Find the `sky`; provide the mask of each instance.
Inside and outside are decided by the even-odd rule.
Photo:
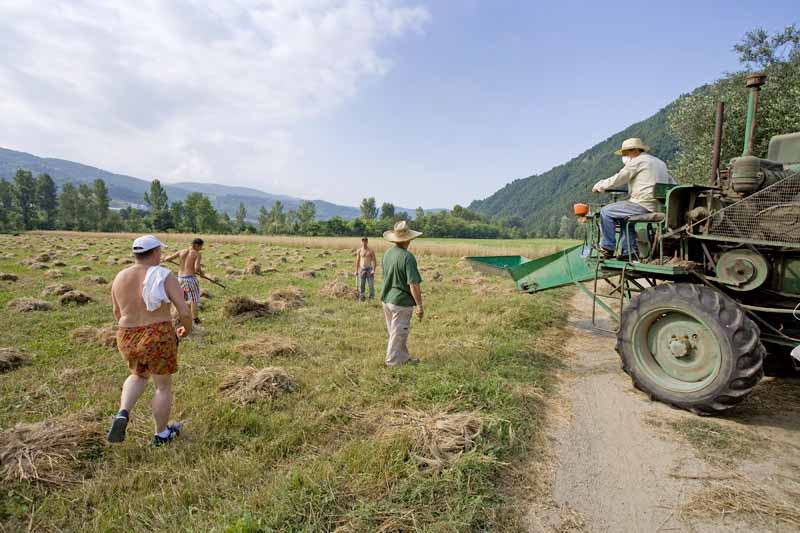
[[[658,110],[680,95],[741,67],[731,47],[757,25],[773,32],[800,20],[796,0],[692,1],[648,2],[626,7],[618,2],[475,0],[147,0],[126,3],[101,0],[0,0],[0,146],[46,157],[59,157],[138,177],[169,182],[196,181],[253,187],[267,192],[355,205],[367,195],[405,207],[449,207],[486,197],[510,181],[548,170]]]

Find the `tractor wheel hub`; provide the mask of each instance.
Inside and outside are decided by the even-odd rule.
[[[669,344],[669,349],[671,353],[674,357],[679,358],[684,357],[688,355],[692,347],[688,340],[689,339],[673,339]]]

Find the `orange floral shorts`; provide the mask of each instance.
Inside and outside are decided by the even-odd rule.
[[[176,373],[177,369],[177,354],[178,340],[176,332],[171,321],[166,321],[143,326],[127,327],[120,327],[117,331],[117,347],[127,362],[131,372],[139,375],[147,373],[159,375]]]

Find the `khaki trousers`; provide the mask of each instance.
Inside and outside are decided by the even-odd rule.
[[[407,347],[407,342],[410,325],[414,309],[413,307],[398,306],[393,304],[384,303],[383,306],[385,319],[389,337],[386,356],[386,365],[393,366],[405,363],[410,359]]]

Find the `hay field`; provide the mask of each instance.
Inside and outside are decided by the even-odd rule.
[[[185,432],[171,447],[151,448],[150,388],[134,409],[126,442],[112,446],[97,440],[117,408],[119,389],[128,371],[105,328],[114,325],[109,299],[110,282],[129,256],[127,236],[41,233],[0,237],[0,346],[22,356],[0,374],[0,524],[3,530],[86,531],[174,529],[204,531],[424,531],[518,530],[520,518],[502,483],[532,449],[544,418],[543,399],[554,391],[554,370],[560,366],[559,329],[567,312],[559,305],[565,294],[557,291],[534,296],[515,294],[509,279],[480,277],[457,256],[488,249],[500,254],[517,245],[528,256],[542,255],[561,245],[552,241],[509,243],[419,241],[413,244],[425,280],[426,320],[413,323],[410,347],[421,365],[389,369],[384,366],[385,330],[380,305],[336,297],[337,291],[324,290],[335,282],[352,286],[354,240],[208,237],[204,258],[205,270],[226,280],[228,291],[202,284],[213,296],[204,303],[202,331],[181,343],[173,418],[185,420]],[[235,297],[252,299],[269,309],[238,321],[225,316],[226,301]],[[50,285],[64,285],[92,299],[84,305],[58,298],[67,289]],[[189,239],[165,235],[166,244],[183,247]],[[33,305],[8,307],[20,297],[43,301]]]

